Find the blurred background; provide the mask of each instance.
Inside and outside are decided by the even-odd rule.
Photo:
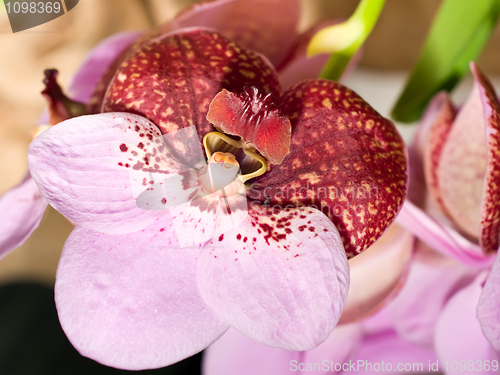
[[[16,34],[12,33],[4,6],[0,7],[0,194],[19,182],[27,170],[27,149],[31,139],[30,132],[36,125],[39,117],[45,106],[45,102],[41,94],[44,68],[58,68],[60,84],[65,87],[89,50],[104,38],[120,31],[129,30],[148,29],[172,18],[180,9],[197,1],[191,0],[80,0],[79,5],[66,15],[48,23]],[[404,84],[409,70],[416,59],[427,31],[441,2],[437,0],[387,0],[386,4],[378,23],[364,46],[362,59],[359,66],[344,83],[356,91],[382,114],[388,116],[391,108]],[[31,301],[41,298],[39,308],[51,310],[51,289],[54,283],[57,264],[64,242],[73,227],[59,214],[49,207],[40,227],[27,242],[0,262],[0,315],[4,320],[18,310],[7,311],[9,298],[14,298],[16,290],[26,290],[26,301],[20,301],[19,309],[29,309]],[[303,0],[304,11],[300,26],[303,31],[322,19],[345,19],[351,15],[358,2],[354,0]],[[478,64],[493,80],[499,89],[500,63],[500,30],[498,26]],[[454,95],[458,102],[464,99],[471,84],[469,80],[462,84]],[[415,127],[400,127],[406,139],[410,139]],[[0,325],[0,336],[7,337],[4,325]],[[0,366],[2,359],[3,340],[0,344]],[[57,319],[49,322],[57,327]],[[12,331],[12,338],[17,335]]]

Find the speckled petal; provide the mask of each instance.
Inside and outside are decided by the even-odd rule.
[[[106,233],[128,233],[145,228],[164,211],[143,210],[137,206],[134,191],[137,186],[145,190],[150,174],[163,175],[176,172],[176,166],[164,151],[164,147],[160,140],[161,134],[156,126],[142,117],[130,114],[118,113],[105,114],[79,117],[71,119],[52,127],[36,138],[31,144],[29,149],[28,162],[31,174],[50,204],[70,220],[86,228]]]
[[[185,203],[168,208],[171,212],[180,243],[182,247],[206,243],[214,236],[214,232],[218,230],[218,236],[237,228],[248,218],[248,203],[246,198],[244,185],[240,184],[240,193],[229,196],[220,196],[217,194],[205,195],[207,194],[200,195],[199,190],[194,192],[192,197]]]
[[[446,374],[453,375],[465,374],[460,367],[460,361],[464,361],[468,364],[469,359],[475,364],[480,363],[484,366],[485,360],[490,362],[495,359],[495,354],[490,344],[484,336],[480,325],[476,316],[476,308],[479,297],[482,290],[482,285],[487,277],[487,272],[481,272],[471,284],[454,294],[442,311],[436,325],[434,346],[440,362],[448,361],[450,365]],[[491,370],[485,371],[483,366],[479,367],[474,367],[473,374],[490,374],[496,372]],[[459,365],[453,368],[450,366],[454,362]]]
[[[480,296],[477,308],[477,316],[483,332],[485,336],[489,341],[495,350],[500,353],[500,306],[498,302],[500,298],[500,258],[497,254],[496,260],[486,281],[482,292]]]
[[[257,342],[233,329],[230,328],[223,336],[208,348],[205,350],[203,358],[203,375],[232,375],[236,374],[241,375],[279,375],[292,374],[296,373],[289,370],[291,361],[299,361],[301,357],[301,352],[268,347]]]
[[[300,0],[213,0],[199,4],[195,4],[176,17],[172,23],[173,27],[177,29],[186,27],[199,26],[212,27],[228,38],[245,47],[263,54],[276,66],[283,60],[297,35],[297,28],[300,15]]]
[[[217,319],[203,301],[196,286],[195,271],[199,248],[179,250],[170,218],[167,213],[151,226],[137,233],[125,235],[107,235],[78,227],[72,232],[65,245],[58,268],[55,289],[56,305],[61,325],[69,339],[81,354],[109,366],[132,370],[163,367],[199,352],[216,340],[228,327]]]
[[[220,319],[256,341],[270,346],[293,350],[305,350],[314,348],[327,338],[337,323],[345,303],[349,281],[348,263],[339,235],[332,223],[325,215],[311,208],[287,208],[282,210],[253,205],[249,211],[249,219],[242,223],[239,228],[219,236],[215,235],[213,240],[203,247],[198,263],[198,283],[202,296],[208,305],[213,308]]]
[[[132,32],[124,32],[116,34],[106,39],[97,45],[88,55],[76,74],[73,78],[68,91],[69,96],[74,100],[86,103],[89,101],[91,96],[99,82],[116,59],[138,38],[144,33],[133,30]]]
[[[0,259],[7,255],[10,251],[22,245],[39,225],[42,219],[48,204],[46,200],[41,194],[40,190],[28,173],[21,183],[3,194],[0,198]]]
[[[339,322],[346,323],[357,321],[376,312],[397,295],[405,280],[413,248],[413,235],[396,224],[392,224],[382,237],[366,251],[349,261],[350,271],[350,286],[346,304]]]
[[[475,273],[475,271],[456,263],[431,266],[415,261],[412,264],[408,279],[395,301],[392,308],[393,324],[396,331],[402,338],[417,345],[432,347],[436,323],[439,317],[440,312],[453,294],[462,287],[471,281]]]
[[[235,92],[241,92],[244,86],[257,86],[264,90],[270,90],[275,96],[280,97],[280,89],[277,76],[272,66],[264,59],[252,51],[246,50],[214,31],[202,29],[185,29],[180,32],[169,34],[154,40],[129,55],[117,71],[108,89],[103,107],[104,112],[115,111],[132,112],[146,117],[158,126],[164,134],[193,125],[197,127],[201,139],[206,133],[215,130],[206,118],[210,103],[216,94],[223,88]]]
[[[484,188],[482,196],[481,207],[479,222],[479,240],[482,248],[485,253],[489,253],[496,252],[500,245],[499,241],[500,227],[500,195],[498,187],[500,183],[500,105],[493,87],[491,83],[488,79],[472,61],[471,67],[475,80],[476,85],[479,87],[483,110],[487,147],[487,162],[484,180]]]
[[[493,262],[494,258],[490,256],[486,256],[478,245],[471,242],[452,228],[433,219],[426,213],[409,201],[407,200],[397,218],[397,223],[409,231],[433,249],[442,254],[457,260],[471,267],[485,267],[490,266]]]
[[[423,150],[423,160],[425,179],[428,190],[432,195],[442,212],[447,215],[447,210],[444,204],[441,196],[442,192],[439,186],[439,171],[441,155],[449,133],[452,127],[453,121],[456,115],[456,111],[453,106],[446,92],[442,92],[436,96],[430,104],[427,110],[427,117],[431,116],[431,112],[434,118],[431,120],[424,121],[424,127],[426,122],[429,124],[428,131],[421,141],[424,145]]]
[[[295,86],[283,96],[283,111],[291,120],[292,128],[291,151],[279,166],[271,167],[270,171],[253,182],[253,196],[260,200],[269,199],[271,205],[276,204],[308,205],[321,210],[331,219],[339,231],[349,259],[362,252],[384,233],[400,209],[406,196],[407,166],[405,146],[393,123],[381,116],[355,93],[341,84],[326,80],[309,80]]]

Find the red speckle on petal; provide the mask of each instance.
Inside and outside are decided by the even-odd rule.
[[[219,237],[219,242],[223,240],[224,238],[224,234],[221,234]]]
[[[241,236],[242,238],[241,234],[239,234],[236,236],[237,240],[241,240]]]
[[[122,144],[120,145],[120,149],[123,153],[124,152],[128,151],[128,147],[124,144]]]

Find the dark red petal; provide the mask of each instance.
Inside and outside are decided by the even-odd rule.
[[[406,195],[407,169],[405,146],[393,123],[381,116],[353,91],[336,82],[325,80],[310,80],[296,85],[283,96],[283,112],[291,119],[292,127],[291,151],[279,166],[272,166],[269,172],[256,179],[249,194],[251,198],[263,201],[268,199],[270,205],[305,205],[318,207],[334,222],[342,237],[349,258],[362,252],[384,233],[400,209]]]
[[[494,89],[491,83],[475,64],[471,62],[471,67],[476,83],[479,87],[483,108],[486,129],[487,153],[487,162],[485,178],[485,183],[481,205],[479,232],[480,245],[485,253],[497,251],[499,244],[500,222],[500,132],[500,106]]]
[[[284,59],[297,34],[296,30],[300,15],[300,0],[214,0],[193,5],[175,18],[172,24],[175,29],[196,26],[204,26],[216,29],[225,36],[240,45],[263,54],[276,66]]]
[[[242,48],[216,32],[203,29],[189,29],[182,32],[170,34],[154,40],[133,52],[122,64],[116,72],[106,94],[103,111],[108,112],[129,112],[138,114],[147,118],[156,124],[164,134],[193,125],[197,127],[200,138],[214,129],[206,118],[210,102],[221,89],[225,88],[231,91],[240,92],[246,86],[255,86],[271,91],[274,95],[279,96],[280,88],[275,71],[267,62],[254,52]]]
[[[434,198],[442,212],[449,216],[442,198],[442,192],[439,186],[439,163],[444,145],[446,141],[456,115],[456,111],[447,93],[443,92],[438,95],[431,103],[432,107],[427,110],[433,112],[435,117],[429,125],[430,126],[425,136],[423,150],[423,161],[426,184],[428,189]]]
[[[96,86],[88,105],[88,110],[90,114],[96,114],[101,112],[105,94],[108,87],[116,71],[129,54],[141,46],[160,36],[172,31],[172,27],[170,23],[166,23],[157,27],[149,32],[137,38],[132,44],[125,48],[112,64],[108,67]]]
[[[277,106],[276,100],[271,93],[265,93],[255,88],[246,87],[241,95],[224,90],[218,93],[210,105],[207,118],[219,131],[227,134],[240,136],[245,141],[256,148],[270,163],[280,164],[290,148],[291,126],[289,120]]]

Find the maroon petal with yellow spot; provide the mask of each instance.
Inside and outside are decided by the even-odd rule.
[[[241,95],[224,90],[217,94],[210,105],[207,118],[219,131],[228,134],[240,136],[244,141],[253,146],[270,162],[274,164],[280,164],[288,153],[290,148],[291,127],[289,119],[285,116],[277,105],[276,100],[271,93],[265,93],[254,87],[250,88],[246,87]]]
[[[353,91],[336,82],[325,80],[310,80],[297,84],[284,94],[282,111],[291,119],[292,135],[290,152],[279,166],[272,166],[269,172],[260,177],[253,183],[250,197],[273,205],[288,206],[311,206],[319,209],[331,219],[339,231],[349,258],[359,254],[381,236],[399,211],[406,195],[407,169],[405,146],[393,123],[381,116]]]
[[[146,117],[158,126],[164,134],[193,125],[197,127],[200,138],[214,129],[206,118],[210,102],[219,91],[224,88],[236,92],[241,92],[245,86],[257,86],[273,93],[276,97],[280,97],[280,86],[274,69],[266,60],[256,53],[244,49],[215,31],[204,29],[185,29],[184,31],[170,34],[154,40],[128,56],[116,72],[114,77],[108,88],[103,106],[103,112],[130,112]]]

